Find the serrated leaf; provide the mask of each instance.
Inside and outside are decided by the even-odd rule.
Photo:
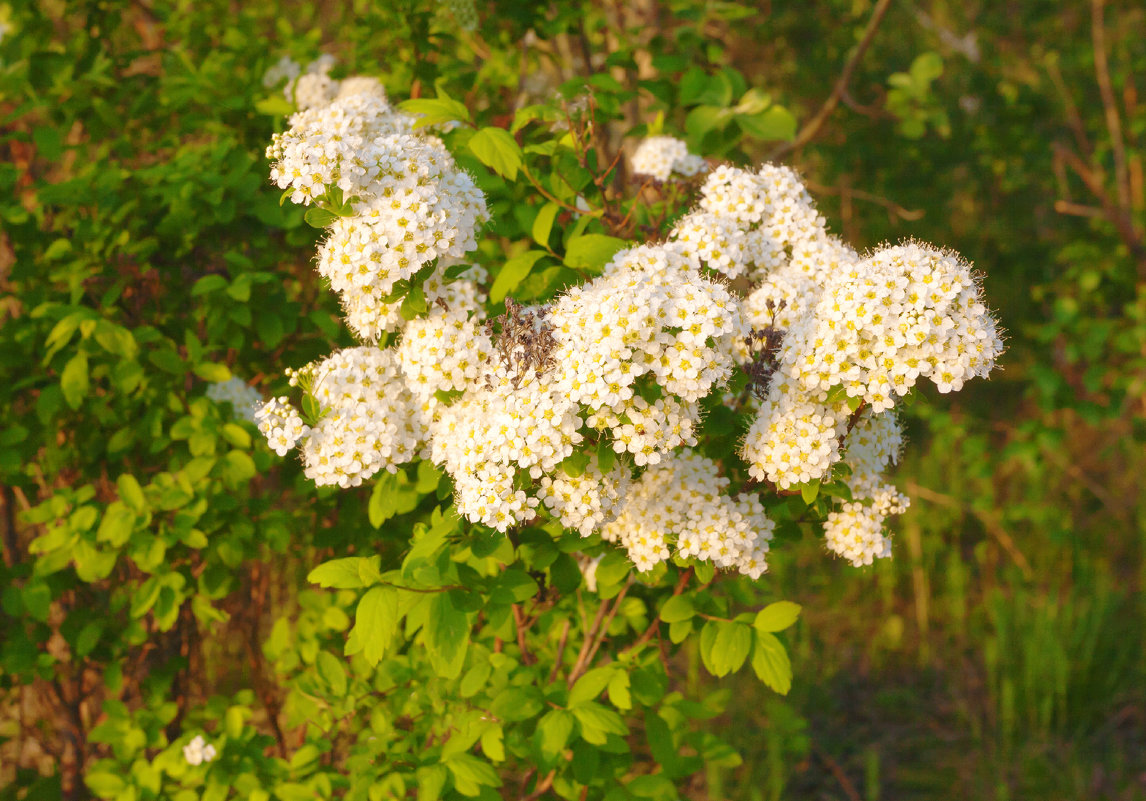
[[[368,591],[359,602],[356,613],[355,624],[350,634],[350,638],[356,638],[367,661],[373,666],[381,660],[396,632],[400,617],[399,608],[399,591],[391,586],[375,586]]]
[[[757,631],[754,636],[755,640],[752,657],[752,666],[758,678],[779,694],[786,695],[791,688],[792,674],[791,664],[787,653],[783,645],[776,636],[770,633]]]
[[[446,678],[457,678],[460,674],[468,647],[470,627],[468,616],[456,607],[449,593],[442,592],[436,594],[430,599],[425,628],[426,645],[429,652],[431,665],[439,676]]]
[[[767,606],[758,613],[753,624],[754,628],[762,632],[777,632],[788,628],[796,622],[802,607],[798,604],[788,601],[778,601]]]
[[[375,559],[381,561],[379,557],[347,557],[328,561],[312,569],[307,576],[307,582],[318,584],[322,588],[347,589],[358,589],[368,585],[363,580],[359,566],[361,562],[370,559]]]
[[[503,129],[494,127],[485,127],[478,131],[469,141],[467,145],[470,151],[484,164],[508,180],[514,180],[523,161],[523,155],[520,147],[509,132]]]
[[[721,677],[740,668],[752,649],[752,630],[746,625],[733,621],[715,621],[716,633],[711,642],[709,659],[706,665],[714,676]]]

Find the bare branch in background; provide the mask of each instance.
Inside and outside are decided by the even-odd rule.
[[[861,40],[845,64],[832,92],[816,114],[801,129],[793,141],[781,144],[769,156],[769,160],[775,160],[792,151],[802,148],[817,135],[840,101],[856,68],[869,47],[883,19],[891,4],[891,0],[879,0],[865,29]]]

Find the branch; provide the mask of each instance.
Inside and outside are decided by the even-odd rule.
[[[816,136],[839,103],[857,66],[870,45],[879,26],[891,5],[891,0],[879,0],[866,27],[862,38],[846,63],[831,93],[820,109],[799,132],[793,141],[781,144],[769,155],[769,160],[775,160],[791,151],[800,149]]]
[[[1119,209],[1125,213],[1130,207],[1130,185],[1121,122],[1110,76],[1106,50],[1104,12],[1105,0],[1092,0],[1092,36],[1096,77],[1102,99],[1108,132],[1111,140],[1115,171],[1115,180]]]
[[[983,525],[987,532],[993,536],[1010,556],[1026,580],[1030,580],[1034,574],[1029,562],[997,519],[989,513],[975,509],[953,497],[919,485],[912,481],[908,481],[905,486],[910,495],[920,497],[948,507],[971,512]]]
[[[849,187],[839,188],[824,185],[805,179],[806,186],[813,192],[817,194],[838,195],[874,203],[883,207],[896,216],[907,221],[919,220],[925,216],[925,211],[908,209],[887,198],[864,191]]]

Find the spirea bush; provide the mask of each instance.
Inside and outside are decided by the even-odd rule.
[[[544,249],[484,265],[474,257],[479,226],[489,218],[485,197],[433,129],[452,128],[448,141],[508,180],[527,170],[526,153],[570,153],[579,164],[601,163],[591,96],[587,112],[565,103],[560,138],[520,117],[514,126],[525,145],[503,128],[475,126],[465,108],[448,97],[391,107],[379,82],[359,76],[325,84],[325,103],[311,93],[297,112],[267,150],[272,178],[287,199],[310,206],[306,219],[327,232],[318,252],[318,271],[338,294],[348,325],[363,344],[289,372],[300,406],[282,395],[257,413],[260,429],[279,453],[298,446],[308,478],[346,488],[423,459],[444,473],[440,491],[468,526],[505,533],[527,526],[581,535],[587,553],[601,540],[619,544],[640,575],[670,562],[678,571],[701,565],[761,577],[775,526],[767,507],[791,492],[811,503],[822,489],[831,500],[823,530],[828,549],[861,566],[892,553],[883,522],[909,503],[882,475],[902,447],[894,406],[924,377],[946,393],[991,370],[1003,345],[970,266],[957,255],[914,242],[859,254],[830,232],[796,172],[771,163],[755,169],[709,165],[677,138],[650,136],[637,146],[631,168],[659,183],[704,173],[689,210],[662,236],[640,244],[616,238],[601,206],[550,201],[536,213],[546,229],[532,232]],[[548,256],[561,258],[569,273],[516,303],[509,295]],[[562,212],[571,224],[562,256],[548,245]],[[491,275],[503,314],[490,316],[485,276]],[[606,194],[616,163],[590,178]],[[749,422],[741,443],[728,430],[728,418]],[[643,200],[618,197],[627,219]]]
[[[627,88],[585,53],[582,80],[529,71],[528,43],[576,30],[582,13],[521,6],[484,18],[470,2],[371,11],[350,33],[364,52],[397,52],[389,72],[354,76],[306,39],[302,63],[273,49],[259,13],[164,15],[165,32],[189,50],[134,40],[148,31],[145,11],[94,10],[82,25],[23,11],[4,90],[21,99],[0,208],[13,256],[0,355],[6,370],[0,455],[6,513],[0,662],[4,708],[43,701],[15,747],[18,787],[113,799],[676,798],[703,770],[738,764],[739,756],[705,722],[733,697],[680,679],[699,664],[718,679],[743,669],[780,694],[795,681],[781,632],[797,623],[800,606],[776,597],[766,571],[785,543],[810,535],[857,567],[893,554],[891,518],[909,503],[886,477],[904,443],[896,412],[922,377],[946,393],[991,370],[1002,344],[971,267],[956,254],[912,241],[861,254],[830,232],[799,174],[783,164],[753,163],[748,144],[793,138],[793,116],[733,70],[681,67],[705,45],[683,35],[658,81]],[[646,95],[657,108],[636,121],[631,103]]]

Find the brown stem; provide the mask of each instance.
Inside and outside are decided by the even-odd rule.
[[[562,664],[570,626],[570,622],[567,618],[564,622],[555,660],[551,671],[546,682],[550,683],[554,681]]]
[[[638,649],[648,641],[659,630],[660,618],[658,614],[636,641],[625,650],[628,651],[633,651]],[[688,567],[681,575],[672,594],[672,598],[680,595],[688,584],[694,573],[693,567]]]
[[[526,635],[528,628],[522,611],[519,605],[513,603],[512,610],[515,623],[516,635],[518,646],[521,653],[521,657],[523,664],[529,665],[534,663],[534,658],[528,648],[526,640]]]
[[[834,759],[815,744],[812,744],[812,752],[828,767],[830,771],[840,784],[849,801],[861,801],[861,797],[857,791],[854,785],[844,772],[838,763]]]
[[[779,145],[769,156],[770,160],[775,160],[791,151],[800,149],[814,138],[838,105],[858,64],[869,47],[879,26],[891,5],[891,0],[879,0],[866,27],[861,40],[847,61],[831,93],[818,112],[801,129],[793,141]]]
[[[1121,121],[1110,76],[1106,47],[1104,14],[1105,0],[1091,0],[1092,18],[1092,36],[1096,77],[1103,105],[1106,124],[1111,142],[1115,171],[1115,182],[1119,208],[1124,212],[1130,208],[1130,184]]]
[[[595,656],[606,636],[610,627],[629,588],[633,582],[631,575],[629,580],[616,597],[607,617],[597,632],[590,650],[586,659],[582,665],[582,671],[586,670],[593,662]],[[571,673],[568,682],[571,687],[580,674]]]

